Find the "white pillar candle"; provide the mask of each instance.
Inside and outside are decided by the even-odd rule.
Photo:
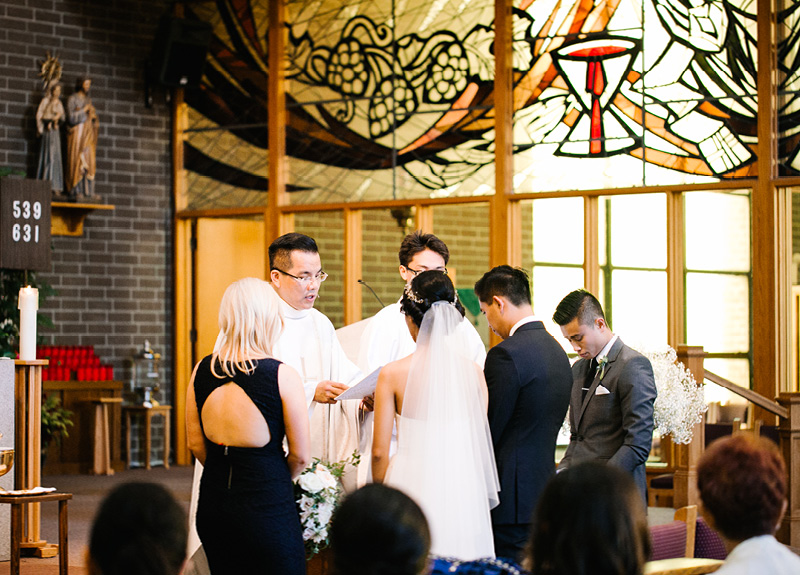
[[[38,298],[38,289],[28,286],[20,288],[18,307],[20,311],[20,322],[19,326],[20,346],[19,356],[21,360],[28,361],[32,361],[36,359],[36,344],[37,322]]]

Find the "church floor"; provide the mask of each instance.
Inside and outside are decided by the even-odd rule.
[[[162,484],[168,488],[188,512],[190,500],[193,468],[188,466],[180,467],[173,466],[168,470],[161,467],[155,467],[148,471],[144,469],[134,469],[118,472],[112,476],[70,475],[45,476],[42,482],[43,486],[56,487],[58,491],[68,492],[74,495],[68,506],[69,534],[69,575],[84,575],[88,572],[85,566],[85,554],[92,522],[97,509],[104,496],[115,486],[121,483],[132,481],[148,481]],[[56,575],[58,571],[58,556],[51,558],[22,558],[20,571],[21,575]],[[49,543],[58,542],[57,504],[49,503],[41,506],[41,537]],[[10,561],[0,562],[0,575],[10,574]]]
[[[188,512],[190,502],[193,467],[186,466],[180,467],[173,466],[168,470],[161,467],[154,467],[149,471],[142,469],[133,469],[119,472],[112,476],[68,475],[46,476],[42,485],[55,487],[60,491],[73,493],[74,497],[69,503],[68,511],[69,523],[69,575],[86,575],[85,554],[91,525],[97,509],[104,496],[115,486],[121,483],[131,481],[148,481],[163,484],[171,491]],[[58,557],[41,559],[22,557],[21,575],[56,575],[58,571]],[[57,542],[57,503],[42,505],[41,537],[51,543]],[[651,525],[672,522],[673,509],[665,508],[649,508],[648,521]],[[8,575],[10,571],[10,562],[0,562],[0,575]]]

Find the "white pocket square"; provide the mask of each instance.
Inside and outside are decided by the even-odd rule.
[[[610,391],[602,385],[598,385],[598,386],[595,391],[595,395],[603,395],[610,394]]]

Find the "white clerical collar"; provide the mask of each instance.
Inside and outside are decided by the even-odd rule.
[[[514,335],[518,328],[525,324],[537,321],[541,321],[535,316],[532,315],[525,317],[518,321],[511,329],[508,338]]]
[[[292,319],[290,320],[302,319],[309,316],[313,308],[299,310],[293,307],[279,297],[282,312],[285,319]]]
[[[615,342],[619,337],[615,334],[604,347],[595,357],[598,361],[602,358],[606,356]]]

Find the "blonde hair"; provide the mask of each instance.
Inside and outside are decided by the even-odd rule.
[[[279,297],[268,282],[256,278],[244,278],[233,283],[226,290],[221,301],[219,315],[219,326],[222,333],[222,337],[219,347],[212,355],[211,370],[214,376],[221,378],[234,376],[237,370],[246,373],[252,373],[258,365],[256,359],[273,356],[273,348],[283,328],[284,322],[279,303]],[[224,374],[218,374],[215,369],[218,360]]]

